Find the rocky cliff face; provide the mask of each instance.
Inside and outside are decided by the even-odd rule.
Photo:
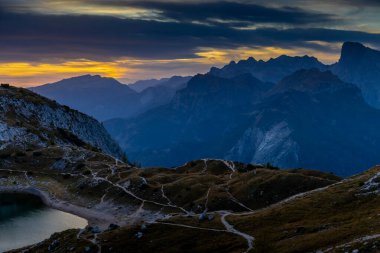
[[[256,127],[249,127],[238,140],[225,157],[229,159],[240,160],[264,164],[269,162],[278,165],[280,164],[285,167],[292,167],[300,162],[298,157],[299,149],[299,144],[294,139],[292,135],[294,129],[291,129],[286,121],[275,123],[267,130]]]
[[[380,51],[369,48],[359,43],[347,42],[343,44],[340,61],[339,62],[331,66],[331,70],[343,80],[357,85],[361,90],[366,101],[371,105],[377,108],[380,108]]]
[[[112,139],[100,123],[94,119],[86,115],[56,103],[24,89],[11,87],[0,87],[0,149],[16,147],[30,148],[31,147],[43,147],[49,145],[71,144],[79,146],[86,146],[102,150],[104,152],[120,158],[123,154],[118,145]]]

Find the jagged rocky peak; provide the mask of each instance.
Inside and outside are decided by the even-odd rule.
[[[236,64],[242,65],[253,64],[257,62],[257,60],[255,58],[251,57],[247,58],[246,60],[242,60],[238,61],[238,63]]]
[[[307,69],[316,68],[322,70],[326,70],[327,66],[318,61],[315,57],[306,56],[298,56],[294,57],[285,55],[282,55],[276,58],[272,58],[267,61],[262,60],[258,61],[251,57],[246,60],[242,60],[237,63],[233,62],[227,65],[222,68],[211,68],[210,73],[218,76],[230,78],[244,73],[249,73],[262,81],[276,83],[286,76],[291,74],[296,71],[302,69]]]
[[[284,63],[299,62],[316,64],[320,64],[320,63],[316,57],[306,55],[302,56],[294,56],[282,55],[276,58],[272,58],[267,62],[280,62]]]
[[[380,109],[380,85],[379,87],[380,79],[380,51],[375,50],[365,46],[362,44],[354,42],[345,42],[343,45],[339,62],[331,66],[331,70],[343,80],[343,81],[353,83],[361,89],[363,96],[368,104]]]
[[[0,87],[0,149],[13,148],[30,148],[45,147],[49,145],[64,145],[68,144],[90,148],[94,148],[119,158],[124,155],[118,145],[114,142],[102,125],[98,121],[91,117],[77,111],[73,110],[66,106],[62,106],[55,102],[22,88],[10,87]]]
[[[367,51],[372,51],[376,52],[376,51],[369,48],[360,43],[356,42],[345,42],[342,47],[340,61],[341,63],[348,62],[356,61],[364,56]]]
[[[367,47],[361,43],[353,42],[345,42],[342,47],[340,61],[339,59],[338,65],[342,65],[339,67],[353,68],[357,69],[362,67],[366,68],[371,65],[374,67],[378,67],[378,62],[380,59],[380,51]],[[350,69],[346,69],[346,71],[350,71]]]

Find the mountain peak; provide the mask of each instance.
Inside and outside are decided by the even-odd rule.
[[[371,51],[373,50],[369,48],[364,46],[363,44],[355,42],[345,42],[342,47],[341,54],[340,62],[355,61],[363,57],[363,56],[367,51]]]
[[[346,41],[348,42],[344,42],[342,46],[343,49],[363,49],[368,48],[366,47],[362,44],[358,42],[354,42]]]
[[[303,69],[296,72],[284,78],[279,84],[274,87],[273,92],[275,93],[282,92],[290,90],[296,90],[304,92],[312,92],[312,93],[329,90],[334,90],[346,87],[351,87],[351,85],[343,82],[335,75],[330,71],[321,71],[318,69],[315,68],[311,69]]]
[[[367,103],[377,108],[380,108],[380,86],[378,85],[380,81],[380,68],[379,64],[380,58],[380,51],[367,47],[361,43],[353,42],[345,42],[342,47],[341,56],[339,61],[331,67],[331,70],[344,81],[354,84],[361,89],[363,95]]]
[[[345,42],[342,47],[341,56],[339,63],[348,66],[347,63],[351,66],[355,66],[363,64],[365,64],[366,68],[375,66],[380,58],[380,51],[367,47],[364,45],[360,43],[354,42]]]
[[[53,83],[46,84],[41,86],[34,87],[30,90],[36,91],[40,90],[42,86],[43,87],[48,88],[52,88],[59,87],[67,89],[77,89],[79,88],[84,89],[88,89],[103,88],[107,89],[112,88],[122,88],[128,90],[129,92],[133,92],[133,90],[128,88],[128,86],[121,83],[113,78],[107,77],[103,77],[99,75],[93,75],[87,74],[85,75],[77,76],[69,78]]]
[[[103,77],[99,75],[96,75],[86,74],[84,75],[71,77],[66,79],[62,79],[65,80],[82,80],[80,81],[87,80],[93,80],[105,78],[106,77]]]
[[[243,65],[247,65],[247,66],[257,63],[256,59],[252,57],[250,57],[245,60],[241,60],[236,64],[241,66]]]

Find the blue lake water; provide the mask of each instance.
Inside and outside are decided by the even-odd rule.
[[[77,216],[67,213],[46,207],[37,197],[31,195],[21,194],[6,194],[0,193],[0,252],[1,252],[22,247],[36,243],[48,238],[54,233],[74,228],[84,228],[87,224],[87,220]]]

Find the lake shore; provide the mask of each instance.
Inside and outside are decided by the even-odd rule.
[[[79,206],[63,201],[57,199],[51,196],[47,193],[35,187],[9,186],[0,186],[0,193],[12,193],[31,194],[40,198],[43,203],[48,207],[61,211],[66,212],[78,216],[87,220],[89,226],[97,226],[102,229],[108,228],[109,224],[113,223],[117,224],[118,220],[114,217],[110,215],[83,207]]]

